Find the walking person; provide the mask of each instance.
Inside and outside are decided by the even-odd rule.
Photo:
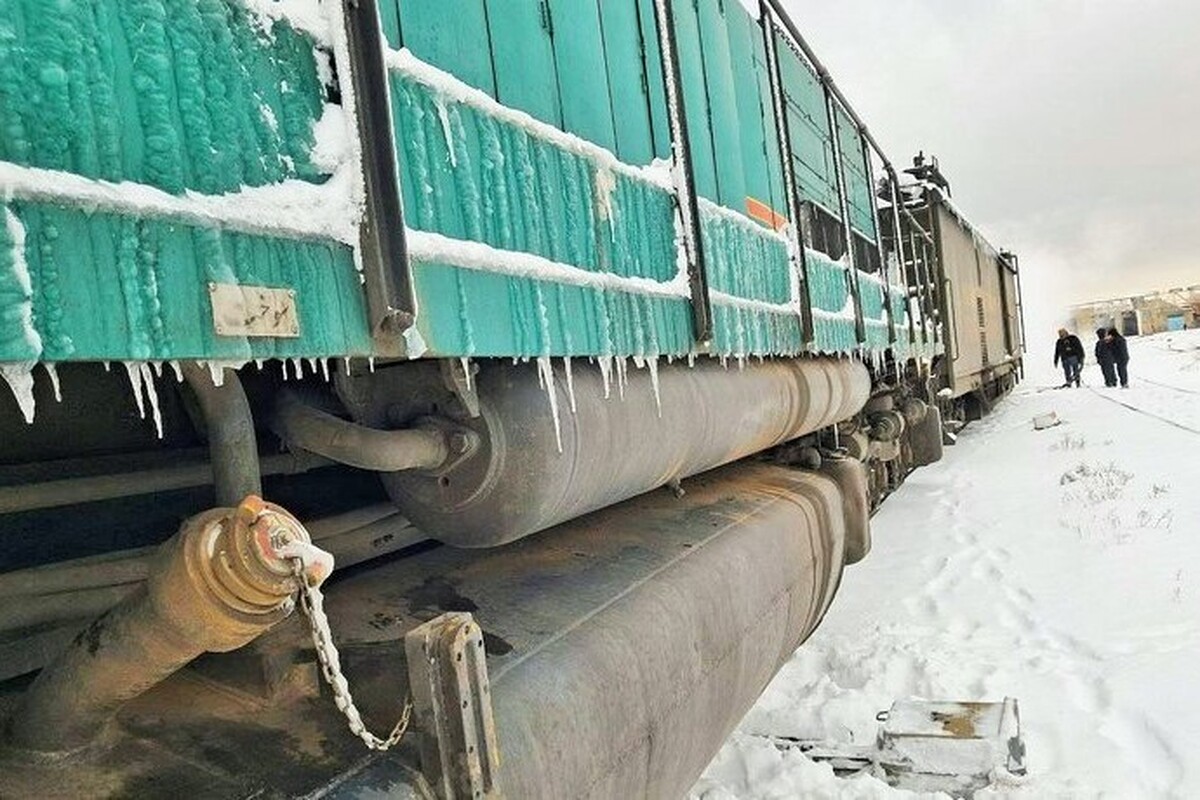
[[[1065,388],[1073,385],[1080,387],[1080,379],[1085,357],[1085,352],[1079,337],[1061,327],[1058,331],[1058,339],[1055,347],[1054,362],[1056,366],[1061,363],[1064,372],[1065,382],[1061,388]]]
[[[1119,377],[1121,388],[1128,388],[1129,383],[1127,366],[1130,359],[1127,342],[1124,336],[1119,333],[1116,328],[1110,328],[1106,338],[1112,351],[1116,370]]]
[[[1101,328],[1096,330],[1097,338],[1095,349],[1095,356],[1103,374],[1106,387],[1117,387],[1117,376],[1115,368],[1115,355],[1113,351],[1112,343],[1108,338],[1108,329]]]

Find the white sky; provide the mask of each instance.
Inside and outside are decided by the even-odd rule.
[[[1032,327],[1047,324],[1065,304],[1200,281],[1200,0],[784,0],[796,23],[899,169],[920,149],[937,155],[952,187],[955,202],[994,244],[1020,253]]]

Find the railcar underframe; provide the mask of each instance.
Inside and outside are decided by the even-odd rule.
[[[0,372],[13,392],[0,399],[0,794],[21,796],[658,797],[683,794],[778,668],[821,621],[846,566],[868,554],[870,512],[915,469],[941,458],[946,388],[998,394],[1010,388],[1021,362],[1015,259],[997,256],[996,291],[978,291],[983,342],[1003,319],[1004,370],[956,372],[963,300],[950,284],[963,268],[929,203],[913,196],[777,1],[763,0],[756,15],[717,0],[358,2],[0,0]],[[384,733],[412,698],[411,731],[385,754],[364,728]],[[322,586],[328,629],[294,609],[323,603],[304,587]],[[344,672],[364,717],[346,729]]]

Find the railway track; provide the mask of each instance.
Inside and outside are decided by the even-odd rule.
[[[1184,388],[1164,383],[1154,380],[1142,377],[1139,377],[1138,380],[1158,387],[1165,388],[1187,394],[1196,395],[1200,395],[1200,390]]]
[[[1200,435],[1200,428],[1192,427],[1172,419],[1123,401],[1090,387],[1085,387],[1093,394],[1107,401],[1115,404],[1134,412],[1196,435]],[[1178,388],[1169,386],[1165,388]],[[1146,382],[1155,383],[1150,381]]]

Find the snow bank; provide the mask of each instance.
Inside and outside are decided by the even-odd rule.
[[[868,560],[847,570],[838,596],[820,630],[788,662],[692,791],[696,798],[905,797],[872,779],[837,781],[797,753],[778,754],[759,736],[766,733],[865,744],[876,735],[875,714],[899,698],[997,700],[1008,694],[1019,698],[1031,772],[1026,780],[994,788],[980,797],[1187,797],[1200,795],[1200,694],[1194,675],[1200,651],[1200,548],[1194,521],[1200,518],[1200,462],[1190,455],[1200,438],[1163,421],[1187,419],[1198,403],[1187,391],[1200,376],[1200,331],[1130,340],[1134,389],[1070,389],[1024,386],[990,418],[967,427],[943,462],[915,473],[873,519],[874,547]],[[1151,415],[1112,401],[1141,402],[1139,380],[1164,384]],[[1055,410],[1065,423],[1048,431],[1033,431],[1034,415]]]

